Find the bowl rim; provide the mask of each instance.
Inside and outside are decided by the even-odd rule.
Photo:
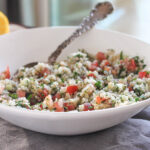
[[[1,35],[0,38],[0,39],[2,38],[6,38],[15,34],[22,34],[24,32],[30,32],[38,30],[54,30],[52,29],[57,30],[69,29],[73,30],[74,28],[74,30],[78,28],[78,26],[50,26],[48,27],[37,27],[24,30],[25,29],[14,31],[16,32],[10,32],[6,34]],[[138,37],[134,35],[129,34],[115,30],[107,29],[102,29],[95,27],[91,30],[98,30],[102,32],[108,32],[114,34],[123,36],[128,38],[132,38],[133,40],[137,40],[139,42],[143,42],[141,43],[146,44],[150,46],[150,43],[146,42],[142,39],[141,39]]]

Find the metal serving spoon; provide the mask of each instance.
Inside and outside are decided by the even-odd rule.
[[[65,48],[73,41],[78,37],[90,30],[92,29],[99,20],[102,20],[107,17],[108,14],[112,13],[113,9],[113,7],[111,3],[109,2],[102,2],[104,3],[99,3],[94,7],[96,8],[92,9],[89,15],[90,16],[85,17],[82,22],[72,35],[58,46],[56,50],[49,56],[48,61],[47,63],[49,64],[53,64],[61,53],[64,48]],[[38,64],[38,62],[33,62],[29,63],[23,66],[26,67],[32,67]],[[16,71],[15,75],[17,73]]]

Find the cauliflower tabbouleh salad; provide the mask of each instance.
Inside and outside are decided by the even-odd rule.
[[[35,110],[42,110],[54,112],[81,111],[89,111],[121,106],[122,105],[126,105],[140,101],[144,100],[150,97],[150,72],[142,69],[146,68],[145,67],[144,61],[137,56],[133,57],[129,57],[121,52],[116,55],[114,50],[109,50],[105,53],[99,51],[94,58],[82,49],[77,52],[72,54],[65,60],[60,62],[53,65],[43,64],[45,63],[38,63],[35,67],[29,68],[21,67],[15,77],[11,78],[10,75],[9,66],[5,71],[0,74],[0,103],[5,104],[10,106],[21,107],[28,109]]]

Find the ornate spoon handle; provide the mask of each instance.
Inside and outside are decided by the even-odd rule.
[[[48,61],[49,64],[53,64],[64,48],[65,48],[73,41],[78,37],[90,30],[92,29],[99,20],[102,20],[107,17],[108,14],[112,13],[113,9],[113,7],[111,3],[109,2],[104,2],[102,3],[98,3],[95,7],[90,13],[89,16],[85,17],[80,25],[78,29],[75,30],[71,36],[58,46],[56,50],[49,56]]]

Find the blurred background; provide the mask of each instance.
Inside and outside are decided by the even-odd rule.
[[[70,26],[78,25],[81,21],[83,17],[88,15],[91,8],[98,2],[102,2],[104,0],[0,0],[0,11],[4,12],[8,16],[10,23],[16,23],[22,25],[26,27],[30,27],[53,26],[67,26],[72,25]],[[112,2],[115,8],[114,13],[104,20],[97,25],[97,28],[109,29],[118,31],[133,35],[145,41],[150,42],[150,29],[149,31],[150,23],[150,0],[107,0]]]

